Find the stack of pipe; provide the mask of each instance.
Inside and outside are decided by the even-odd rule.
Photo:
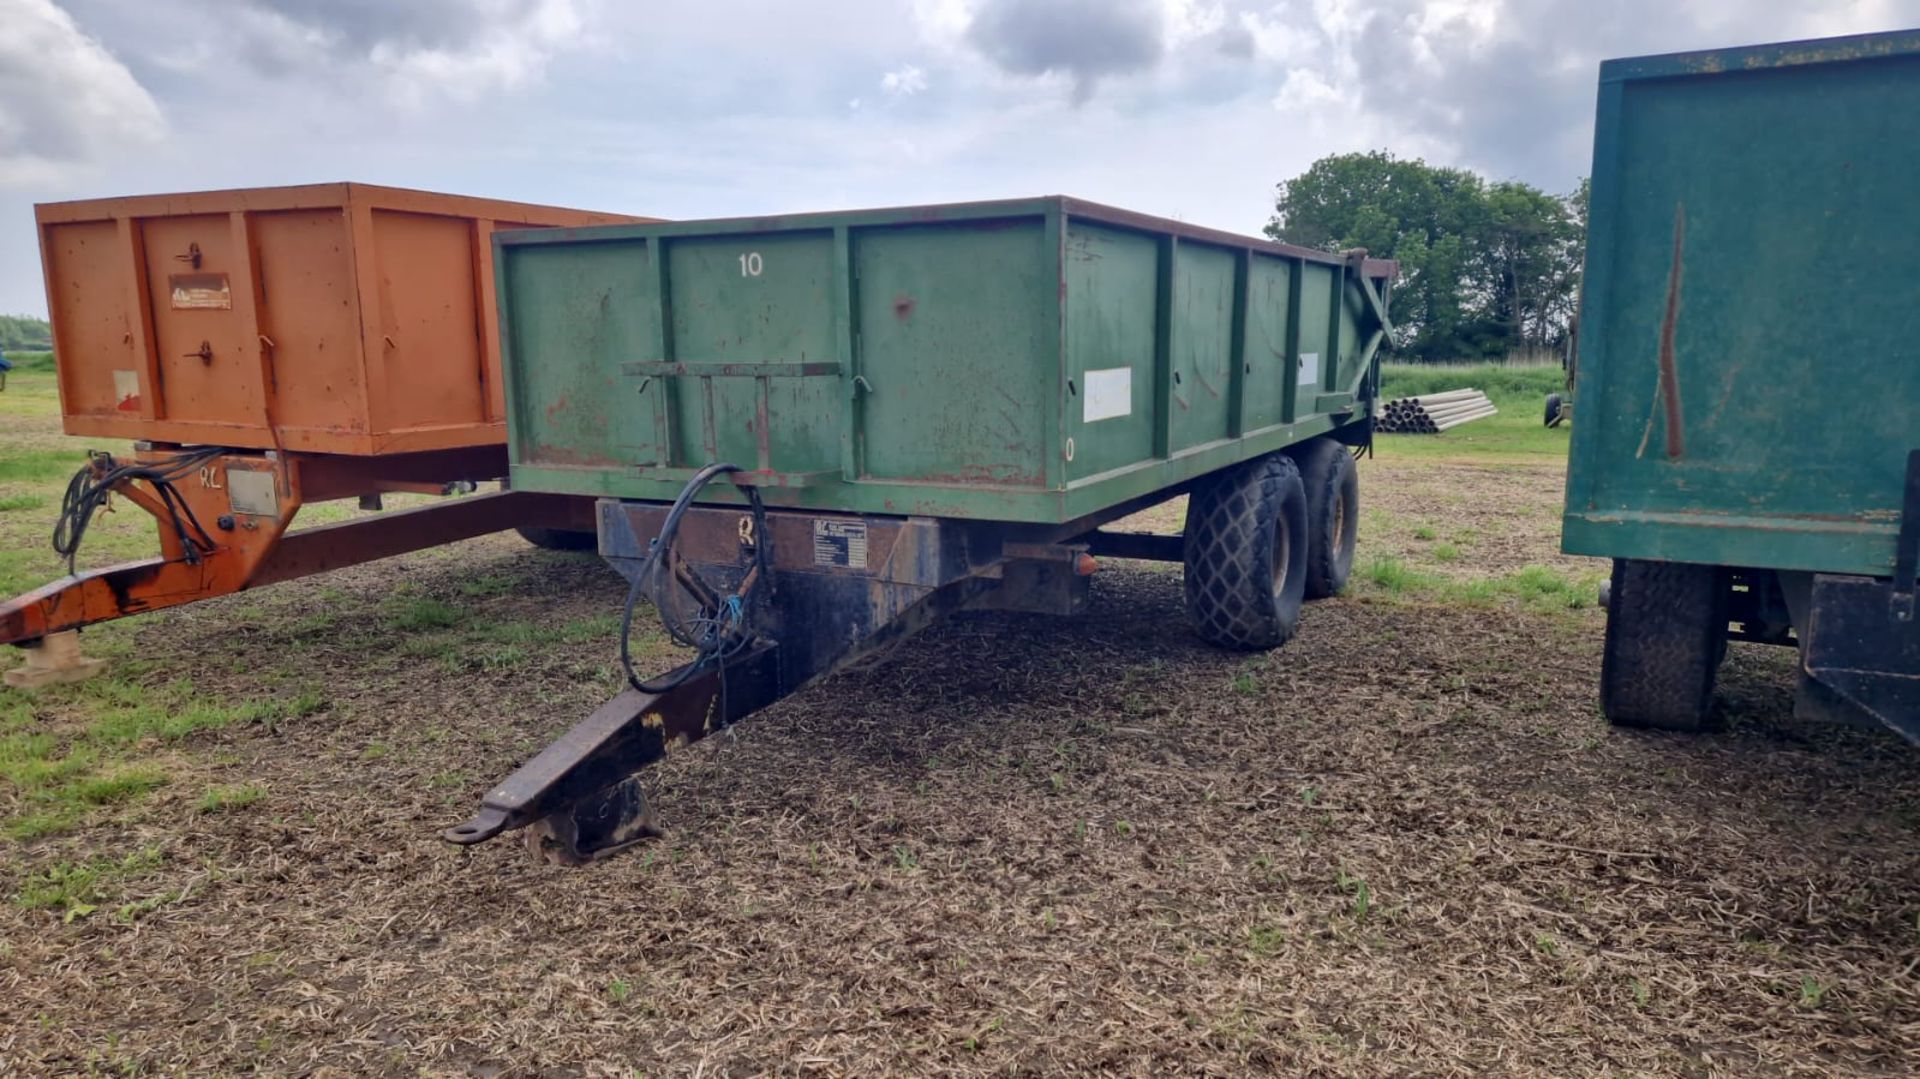
[[[1376,430],[1386,433],[1417,433],[1436,434],[1455,426],[1496,414],[1497,410],[1482,390],[1463,389],[1441,393],[1396,399],[1384,403],[1376,413]]]

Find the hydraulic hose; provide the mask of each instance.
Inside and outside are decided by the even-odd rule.
[[[764,504],[756,487],[739,484],[746,493],[754,520],[754,562],[739,590],[710,605],[703,600],[699,614],[683,618],[672,601],[671,590],[676,587],[671,556],[680,523],[700,492],[716,478],[744,470],[728,462],[707,465],[692,477],[671,506],[660,531],[633,579],[623,608],[620,635],[620,659],[630,686],[644,693],[659,694],[677,687],[711,664],[722,663],[750,643],[754,601],[771,580]],[[652,602],[672,641],[695,650],[695,661],[656,681],[648,682],[636,674],[631,655],[631,631],[635,607],[643,593]]]
[[[173,482],[226,452],[218,447],[201,447],[154,462],[121,464],[106,452],[91,452],[89,462],[74,475],[65,490],[52,537],[53,550],[67,559],[69,573],[76,572],[76,555],[92,519],[114,491],[138,479],[151,484],[168,513],[163,523],[171,527],[189,564],[196,564],[217,546],[177,489]]]

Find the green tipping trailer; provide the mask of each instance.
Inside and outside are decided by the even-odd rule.
[[[1272,649],[1292,635],[1302,600],[1337,592],[1351,567],[1359,497],[1352,455],[1369,445],[1393,263],[1254,240],[1062,197],[884,210],[495,234],[512,486],[520,490],[597,498],[598,550],[632,581],[621,649],[643,595],[695,660],[653,680],[626,665],[630,686],[492,791],[478,815],[446,836],[468,844],[523,826],[538,851],[563,862],[590,860],[626,847],[652,828],[635,772],[673,746],[702,737],[959,609],[1078,612],[1101,555],[1183,562],[1188,610],[1201,637],[1228,648]],[[1112,532],[1102,526],[1184,493],[1191,496],[1182,537]]]
[[[1801,651],[1801,714],[1876,720],[1920,741],[1920,638],[1912,615],[1920,530],[1920,215],[1913,198],[1920,169],[1920,32],[1904,32],[1606,62],[1601,70],[1577,384],[1580,409],[1572,440],[1563,541],[1566,552],[1614,558],[1600,699],[1610,719],[1624,725],[1694,730],[1709,721],[1715,673],[1730,638],[1793,645]]]

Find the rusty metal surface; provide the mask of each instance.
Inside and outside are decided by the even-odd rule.
[[[489,244],[494,230],[643,221],[647,219],[354,184],[330,184],[52,203],[36,207],[67,433],[249,448],[367,455],[504,443],[504,408]]]
[[[1684,454],[1683,413],[1675,348],[1676,333],[1680,307],[1683,275],[1685,230],[1686,219],[1684,204],[1677,204],[1675,210],[1672,262],[1669,274],[1664,315],[1661,324],[1658,358],[1659,380],[1659,400],[1664,416],[1666,455],[1676,460]],[[1644,453],[1647,438],[1643,436],[1640,452]],[[1652,433],[1650,418],[1648,433]]]
[[[515,491],[450,498],[442,503],[289,532],[283,535],[246,582],[247,588],[270,584],[519,527],[586,530],[591,528],[591,504],[587,500]]]
[[[1117,533],[1097,531],[1087,536],[1089,550],[1092,555],[1169,562],[1181,562],[1184,558],[1184,536],[1137,533]]]
[[[627,826],[643,804],[624,797],[612,801],[594,796],[615,787],[640,768],[755,711],[784,695],[776,647],[763,641],[721,667],[709,667],[661,695],[629,689],[609,700],[487,793],[476,817],[443,833],[448,842],[471,845],[560,813],[565,819],[550,826],[545,839],[564,852],[564,860],[576,863],[616,851],[640,836]],[[585,800],[579,812],[565,812]]]
[[[484,479],[498,475],[502,454],[499,447],[480,448],[389,458],[363,458],[236,452],[217,456],[174,483],[178,496],[215,542],[212,550],[189,557],[163,503],[137,483],[122,486],[116,494],[157,518],[161,556],[71,575],[0,604],[0,644],[28,643],[51,633],[182,604],[505,529],[526,526],[592,531],[594,520],[591,500],[521,491],[456,498],[435,505],[298,531],[288,529],[304,503],[377,493],[398,483]],[[171,451],[155,447],[136,453],[140,461],[164,461]]]

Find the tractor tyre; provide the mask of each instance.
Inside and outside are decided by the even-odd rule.
[[[1310,548],[1306,492],[1296,462],[1284,453],[1273,453],[1205,477],[1191,493],[1187,513],[1184,551],[1185,599],[1197,635],[1220,647],[1246,651],[1274,649],[1286,642],[1296,630],[1304,597]]]
[[[1617,726],[1698,733],[1709,725],[1717,670],[1726,650],[1728,587],[1723,569],[1713,566],[1629,559],[1615,560],[1607,600],[1607,617],[1600,692],[1602,711]]]
[[[1359,482],[1357,466],[1346,446],[1322,436],[1290,448],[1288,452],[1299,468],[1306,499],[1308,536],[1305,599],[1315,600],[1337,595],[1348,582],[1352,569],[1359,522]]]

